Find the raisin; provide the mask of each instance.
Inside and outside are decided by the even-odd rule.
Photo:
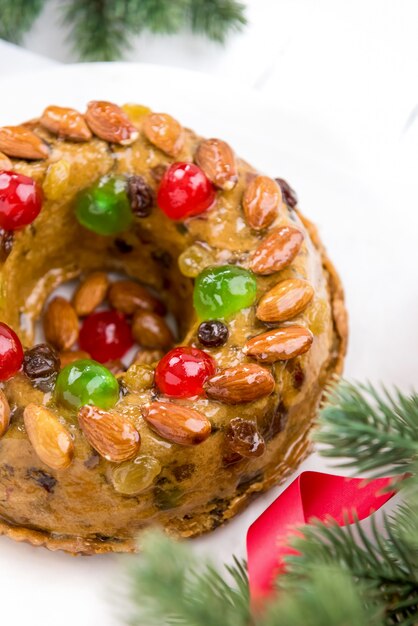
[[[198,329],[198,339],[201,344],[207,347],[218,347],[224,345],[228,339],[229,333],[227,326],[223,322],[216,320],[209,320],[201,323]]]
[[[47,473],[42,470],[34,468],[29,468],[26,475],[28,479],[35,481],[38,485],[44,489],[49,493],[53,493],[56,485],[57,481],[54,477]]]
[[[172,258],[171,254],[166,251],[160,250],[156,250],[151,253],[151,256],[153,259],[155,261],[163,267],[163,268],[168,269],[171,267],[173,259]]]
[[[14,235],[13,231],[6,231],[0,230],[0,260],[5,261],[11,252],[12,250],[14,239]]]
[[[226,438],[231,450],[245,457],[259,457],[265,452],[265,442],[255,423],[238,417],[231,420],[226,431]]]
[[[154,201],[154,194],[150,186],[148,185],[143,177],[138,175],[129,176],[127,190],[132,212],[136,217],[143,218],[150,215]]]
[[[118,238],[114,240],[114,244],[118,251],[122,254],[127,254],[133,251],[133,246],[129,244],[125,241],[122,239]]]
[[[279,185],[281,189],[282,193],[283,199],[288,206],[293,209],[297,206],[298,200],[296,193],[288,183],[284,179],[280,178],[275,178],[275,180]]]
[[[278,405],[276,410],[273,415],[271,419],[263,430],[263,434],[265,442],[269,442],[281,432],[284,430],[286,424],[288,412],[282,400]]]
[[[56,379],[60,369],[60,358],[53,348],[46,344],[39,344],[25,352],[23,363],[23,369],[26,375],[35,387],[45,392],[51,391],[55,384]]]

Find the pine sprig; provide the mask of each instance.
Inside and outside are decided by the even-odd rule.
[[[188,9],[191,21],[191,27],[193,32],[205,35],[217,42],[224,43],[227,35],[230,30],[234,30],[239,31],[247,23],[244,14],[244,5],[234,0],[193,0],[189,5]]]
[[[418,393],[412,393],[409,397],[398,390],[391,394],[385,389],[380,392],[371,385],[355,385],[343,382],[330,391],[327,404],[320,414],[318,431],[313,438],[326,447],[320,452],[325,457],[349,459],[340,461],[339,466],[353,468],[358,474],[371,470],[374,476],[382,476],[389,470],[393,473],[405,473],[418,459]]]
[[[24,34],[32,25],[36,18],[40,13],[46,0],[32,0],[29,2],[26,0],[0,0],[0,38],[16,43],[20,43]]]

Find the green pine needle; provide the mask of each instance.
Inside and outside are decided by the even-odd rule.
[[[357,473],[372,471],[375,476],[382,476],[387,472],[402,473],[408,470],[418,457],[418,393],[413,393],[408,396],[397,390],[391,395],[384,387],[381,392],[371,385],[354,385],[344,381],[329,392],[327,405],[321,412],[318,425],[319,429],[313,438],[326,447],[320,453],[327,457],[347,459],[339,463],[339,467],[353,467]]]
[[[32,25],[36,18],[40,13],[44,5],[46,0],[12,0],[0,0],[0,38],[16,43],[20,43],[24,34]]]
[[[224,44],[227,35],[231,29],[239,32],[245,25],[246,21],[243,4],[234,0],[191,0],[189,9],[191,21],[191,25],[193,32],[203,34],[213,40]]]

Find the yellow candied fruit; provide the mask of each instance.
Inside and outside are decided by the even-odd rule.
[[[179,268],[182,274],[187,277],[194,278],[196,277],[207,267],[214,264],[216,258],[213,250],[209,249],[201,244],[197,243],[184,250],[183,252],[179,257],[178,262]]]
[[[324,332],[329,315],[327,309],[328,309],[328,305],[326,301],[322,299],[313,302],[308,308],[306,312],[309,328],[314,335],[317,336]]]
[[[127,103],[122,106],[123,111],[126,113],[130,120],[133,124],[142,122],[143,118],[151,112],[150,108],[143,105],[135,104],[131,103]]]
[[[43,190],[46,197],[50,200],[59,200],[68,190],[70,181],[71,167],[70,163],[63,159],[62,159],[49,166],[43,183]]]
[[[152,366],[145,364],[140,364],[136,363],[131,365],[124,376],[124,382],[130,391],[135,392],[142,392],[152,387],[154,380],[154,369]]]
[[[150,487],[161,471],[161,465],[157,459],[151,456],[142,455],[132,461],[126,462],[112,469],[112,482],[114,487],[117,492],[126,495],[134,495],[144,491]]]

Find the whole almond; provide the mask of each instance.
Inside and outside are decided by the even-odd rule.
[[[224,190],[231,190],[236,184],[238,180],[238,176],[236,162],[234,153],[231,147],[225,142],[219,139],[208,139],[202,141],[198,146],[195,156],[196,162],[213,184]]]
[[[69,466],[72,460],[74,452],[74,448],[73,441],[70,434],[54,413],[43,406],[39,406],[30,402],[24,410],[24,423],[28,437],[37,455],[47,466],[57,470],[64,469]]]
[[[139,345],[145,348],[159,349],[163,349],[168,347],[174,343],[174,337],[172,332],[162,317],[150,311],[138,310],[134,315],[132,325],[132,332],[133,336]]]
[[[143,128],[144,133],[148,140],[159,149],[170,156],[176,157],[180,152],[184,144],[184,136],[183,129],[179,122],[169,115],[164,113],[151,113],[144,119]]]
[[[278,215],[278,212],[282,204],[282,195],[279,185],[272,179],[266,176],[259,175],[253,178],[249,183],[244,193],[243,200],[243,208],[245,217],[248,224],[253,230],[261,230],[271,225]]]
[[[313,341],[313,336],[309,329],[302,326],[294,325],[273,330],[256,336],[247,341],[243,348],[244,354],[264,363],[272,363],[279,361],[288,360],[305,353],[310,349]]]
[[[113,283],[109,289],[108,298],[112,307],[121,312],[127,315],[132,315],[137,309],[141,309],[154,312],[160,315],[165,315],[165,307],[163,303],[154,296],[143,286],[131,280],[121,280]]]
[[[4,154],[0,152],[0,170],[8,170],[12,169],[12,164],[9,158]]]
[[[229,404],[237,404],[245,402],[250,402],[266,396],[273,392],[275,385],[275,380],[269,371],[257,364],[245,363],[233,367],[227,368],[209,379],[205,386],[205,390],[208,397]]]
[[[33,132],[24,126],[5,126],[0,129],[0,151],[9,157],[29,160],[46,159],[49,155],[49,150],[46,144]]]
[[[44,111],[39,121],[41,125],[49,131],[61,137],[75,141],[86,141],[92,138],[92,134],[85,121],[83,116],[77,111],[71,108],[67,108],[56,106],[49,106]]]
[[[211,432],[211,423],[204,415],[194,409],[185,406],[172,403],[160,402],[153,402],[144,412],[143,417],[150,427],[162,437],[168,441],[182,445],[196,445],[208,438]]]
[[[103,272],[93,272],[84,279],[80,284],[73,297],[73,306],[78,316],[84,316],[88,315],[94,311],[94,309],[102,304],[106,297],[109,285],[109,280],[107,274]]]
[[[73,363],[78,360],[91,359],[91,355],[88,352],[80,350],[76,350],[74,351],[66,351],[60,352],[60,356],[61,368],[62,369],[67,365]]]
[[[312,299],[314,294],[314,290],[312,286],[308,281],[300,279],[289,279],[280,282],[263,296],[258,305],[256,313],[259,320],[266,322],[277,322],[289,320],[298,315],[303,311]]]
[[[269,275],[281,270],[288,266],[293,260],[298,253],[302,245],[304,237],[303,233],[298,229],[291,226],[283,226],[269,235],[259,246],[255,251],[250,262],[250,269],[257,274],[264,275]]]
[[[124,111],[116,105],[112,103],[104,101],[91,101],[88,105],[85,117],[86,122],[95,135],[108,142],[123,145],[130,145],[138,138],[139,132],[133,125]]]
[[[8,428],[10,423],[10,407],[7,399],[3,391],[0,389],[0,438],[4,435]]]
[[[78,415],[79,424],[92,447],[102,456],[108,461],[117,462],[122,462],[133,458],[139,451],[141,440],[139,433],[130,420],[117,413],[112,413],[105,411],[93,406],[86,406],[80,408]]]
[[[72,305],[62,297],[58,296],[49,302],[43,317],[43,326],[46,340],[59,350],[69,350],[78,339],[78,317]]]

